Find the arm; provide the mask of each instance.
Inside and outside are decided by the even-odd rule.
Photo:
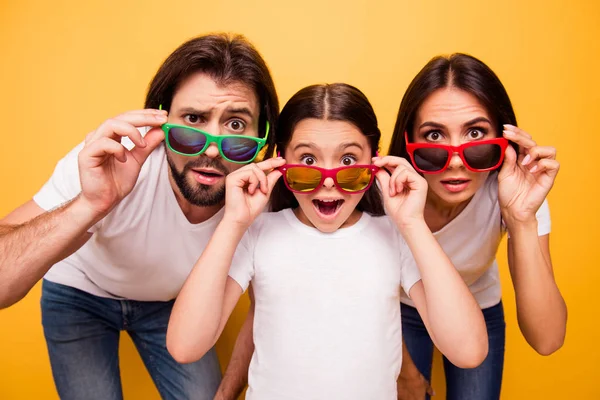
[[[164,135],[160,129],[151,130],[143,140],[136,126],[156,126],[166,122],[166,113],[150,110],[143,110],[126,113],[112,120],[108,120],[86,138],[85,145],[78,155],[78,168],[81,193],[64,205],[50,212],[46,212],[31,200],[14,211],[0,222],[0,308],[5,308],[20,300],[47,271],[51,266],[79,249],[92,236],[86,231],[106,215],[124,197],[131,191],[136,182],[142,165],[150,153],[163,139]],[[119,142],[122,136],[129,136],[136,145],[134,149],[128,150]]]
[[[252,288],[250,285],[249,292],[251,303],[245,321],[240,331],[236,340],[231,358],[226,370],[222,381],[215,397],[215,400],[236,400],[241,394],[247,384],[248,372],[251,359],[254,351],[253,334],[254,310],[254,302]]]
[[[285,161],[279,157],[254,164],[248,165],[230,174],[226,180],[226,189],[225,212],[223,218],[185,283],[174,305],[167,332],[167,347],[174,359],[181,363],[193,362],[199,359],[215,344],[243,291],[241,286],[228,275],[236,249],[247,229],[266,205],[273,187],[282,174],[277,170],[272,171],[267,175],[263,172],[283,165]],[[241,259],[247,256],[243,253]]]
[[[472,368],[477,366],[487,357],[488,345],[487,330],[481,309],[475,300],[456,269],[442,249],[425,223],[423,213],[427,192],[427,183],[404,158],[389,157],[377,158],[374,164],[393,171],[390,177],[384,168],[377,173],[388,214],[396,224],[411,251],[422,278],[409,289],[411,298],[414,302],[433,341],[440,351],[455,365],[462,368]]]
[[[425,378],[417,368],[412,359],[404,341],[402,342],[402,365],[400,374],[397,381],[397,388],[398,400],[424,400],[427,394],[431,396],[435,394],[432,388]]]
[[[245,231],[244,227],[234,223],[230,223],[224,219],[218,226],[204,251],[193,268],[175,302],[169,322],[166,341],[168,350],[176,361],[180,363],[190,363],[198,360],[215,345],[230,315],[243,292],[242,288],[228,274],[235,251]]]
[[[43,276],[53,264],[68,256],[85,244],[92,235],[86,231],[97,221],[93,214],[77,198],[65,205],[47,213],[31,200],[15,210],[0,222],[0,308],[6,308],[22,299],[29,291]],[[42,236],[46,240],[39,240]]]
[[[453,364],[461,368],[473,368],[481,364],[487,355],[488,349],[488,341],[486,325],[480,308],[459,274],[439,245],[423,220],[418,224],[403,226],[402,233],[409,246],[419,268],[422,280],[416,283],[410,290],[410,297],[414,302],[435,345]]]
[[[555,281],[550,257],[549,242],[549,235],[538,237],[536,220],[528,224],[521,224],[509,229],[511,236],[508,241],[508,258],[511,277],[515,291],[518,323],[521,331],[528,343],[539,353],[543,355],[550,355],[563,345],[566,334],[567,308]]]
[[[520,328],[527,342],[540,354],[548,355],[559,349],[564,342],[566,334],[567,309],[554,277],[549,246],[549,235],[538,236],[538,225],[536,214],[553,185],[559,169],[559,164],[556,160],[556,148],[537,146],[528,133],[516,127],[505,126],[504,136],[518,144],[520,149],[518,156],[510,145],[506,152],[504,164],[499,174],[498,193],[502,215],[509,233],[508,248],[508,258],[510,271],[516,297],[517,315]]]

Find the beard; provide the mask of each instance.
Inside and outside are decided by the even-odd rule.
[[[187,178],[189,171],[195,168],[211,168],[223,173],[226,176],[229,172],[225,166],[220,161],[204,156],[197,158],[190,162],[186,163],[182,171],[177,170],[177,168],[167,152],[167,159],[171,175],[183,197],[190,203],[196,206],[205,207],[215,206],[223,202],[225,198],[225,184],[215,185],[206,185],[198,183],[190,183]]]

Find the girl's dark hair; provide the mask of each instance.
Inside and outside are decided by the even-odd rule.
[[[296,125],[303,120],[311,118],[325,120],[345,121],[354,125],[366,136],[371,148],[372,156],[377,154],[381,134],[378,127],[376,115],[369,101],[361,91],[351,85],[340,83],[307,86],[295,94],[286,104],[281,112],[277,126],[277,132],[276,145],[282,156],[292,137]],[[299,205],[293,194],[285,186],[283,180],[279,180],[273,190],[271,197],[271,211],[278,211],[288,208],[294,208]],[[381,193],[377,185],[373,184],[364,194],[357,207],[360,210],[376,216],[384,215]]]
[[[157,108],[162,104],[164,110],[170,110],[172,100],[180,85],[190,76],[198,72],[206,73],[220,85],[225,85],[235,82],[241,83],[251,88],[257,97],[260,109],[259,122],[259,137],[265,137],[266,120],[270,123],[271,131],[267,140],[266,156],[271,155],[274,148],[275,136],[274,129],[279,112],[279,104],[274,84],[267,65],[255,47],[240,35],[231,35],[222,33],[202,36],[190,40],[180,46],[166,59],[157,72],[149,86],[144,108]]]
[[[414,123],[418,110],[427,97],[437,90],[449,87],[455,87],[471,94],[477,98],[486,109],[492,119],[492,123],[496,125],[498,134],[501,135],[503,129],[502,124],[508,124],[517,125],[516,117],[509,97],[504,87],[498,77],[489,67],[479,60],[467,54],[456,53],[449,56],[438,56],[429,61],[413,80],[410,84],[401,102],[388,154],[402,157],[410,161],[406,148],[404,132],[408,132],[409,140],[414,136]],[[516,145],[511,143],[516,150]]]

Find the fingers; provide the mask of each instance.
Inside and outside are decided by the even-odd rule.
[[[282,175],[282,172],[277,169],[272,170],[267,176],[267,181],[268,189],[266,194],[270,195],[276,183]]]
[[[549,146],[536,146],[528,150],[527,156],[522,160],[522,165],[527,165],[535,161],[542,159],[556,159],[556,148]]]
[[[80,160],[86,160],[87,167],[95,167],[101,164],[107,155],[111,155],[124,164],[127,160],[127,149],[119,143],[109,138],[101,138],[93,142],[88,146],[84,147],[79,156]],[[88,160],[92,160],[91,164]]]
[[[379,182],[381,187],[381,190],[384,196],[385,197],[389,197],[390,175],[390,173],[386,170],[382,168],[376,174],[376,178]]]
[[[414,170],[409,169],[403,165],[402,165],[395,169],[391,176],[390,181],[389,189],[391,197],[401,193],[406,190],[416,189],[418,187],[414,184],[418,183],[418,179],[424,179],[418,175]]]
[[[503,136],[507,139],[515,143],[519,146],[520,154],[526,154],[528,149],[536,146],[536,143],[528,133],[514,126],[510,125],[504,125]]]
[[[268,171],[282,166],[287,162],[281,157],[276,157],[274,158],[270,158],[266,160],[253,164],[256,165],[260,170],[264,171]]]
[[[144,147],[146,144],[140,133],[136,128],[146,126],[157,127],[167,122],[167,117],[165,111],[151,110],[139,110],[122,114],[116,118],[110,119],[101,124],[99,128],[86,137],[86,144],[103,137],[109,137],[115,140],[125,136],[130,138],[136,146]]]
[[[560,168],[560,164],[557,160],[544,158],[540,160],[537,164],[533,166],[530,170],[531,174],[536,174],[545,173],[551,176],[556,176]]]
[[[384,168],[391,172],[395,171],[395,168],[401,165],[414,171],[414,169],[410,162],[402,157],[392,156],[386,156],[382,157],[372,157],[373,164],[381,168]]]
[[[164,132],[159,128],[153,128],[144,136],[144,140],[147,146],[143,147],[135,146],[130,152],[132,156],[136,159],[139,165],[143,165],[147,158],[152,152],[155,149],[162,143],[165,138]]]

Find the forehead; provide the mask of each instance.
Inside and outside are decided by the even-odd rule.
[[[369,144],[366,136],[354,124],[344,121],[326,120],[309,118],[301,121],[295,126],[289,145],[296,144],[300,142],[310,142],[321,148],[326,149],[337,147],[344,142],[356,142],[368,149]]]
[[[224,108],[240,108],[244,107],[249,109],[257,117],[259,113],[259,108],[258,99],[255,92],[250,85],[235,81],[224,84],[217,83],[210,75],[200,72],[191,75],[182,82],[177,89],[173,97],[172,106],[176,108],[183,107],[197,107],[201,109]]]
[[[461,123],[477,117],[486,117],[492,119],[488,111],[478,99],[470,93],[460,89],[450,87],[437,90],[427,97],[418,110],[416,118],[416,126],[427,121],[450,124],[455,123]]]

